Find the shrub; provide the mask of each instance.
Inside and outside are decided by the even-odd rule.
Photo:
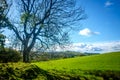
[[[9,62],[16,62],[20,61],[21,57],[20,53],[18,51],[11,49],[5,48],[4,50],[0,51],[0,62],[6,63]]]

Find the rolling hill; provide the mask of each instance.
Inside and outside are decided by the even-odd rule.
[[[120,71],[120,52],[110,52],[112,53],[107,53],[96,55],[88,56],[78,57],[65,59],[57,60],[42,62],[33,63],[35,64],[41,68],[45,70],[52,69],[61,70],[65,70],[63,69],[67,70],[74,69],[89,70],[115,70]]]
[[[20,62],[16,63],[0,63],[0,80],[120,80],[120,52],[111,52],[113,53],[108,53],[96,55],[87,56],[71,58],[65,59],[55,60],[39,62],[29,63],[24,63]]]

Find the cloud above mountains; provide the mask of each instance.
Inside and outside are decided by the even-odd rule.
[[[79,35],[84,36],[91,37],[89,36],[96,35],[100,34],[100,32],[96,32],[89,30],[91,29],[86,28],[84,29],[83,29],[79,31]]]

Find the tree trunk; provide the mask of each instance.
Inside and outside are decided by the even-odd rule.
[[[23,49],[24,47],[23,52],[23,62],[27,62],[26,63],[30,62],[30,54],[31,50],[33,47],[35,43],[35,37],[37,36],[35,36],[32,41],[30,45],[28,47],[29,38],[25,40],[24,44],[22,45],[24,45]]]
[[[28,50],[24,50],[23,53],[23,62],[27,63],[30,62],[30,56],[29,58],[30,51]]]

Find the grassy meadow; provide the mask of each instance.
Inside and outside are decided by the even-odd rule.
[[[87,70],[115,70],[120,71],[120,54],[119,52],[115,52],[113,53],[108,53],[97,55],[87,56],[72,58],[57,60],[48,61],[44,62],[39,62],[35,63],[36,65],[45,70],[52,69],[61,70],[65,70],[63,69],[68,70],[74,69]]]
[[[21,63],[23,62],[15,63],[0,63],[0,80],[120,80],[120,52],[110,52],[112,53],[108,53],[96,55],[86,56],[71,58],[57,60],[45,61],[30,63]]]

